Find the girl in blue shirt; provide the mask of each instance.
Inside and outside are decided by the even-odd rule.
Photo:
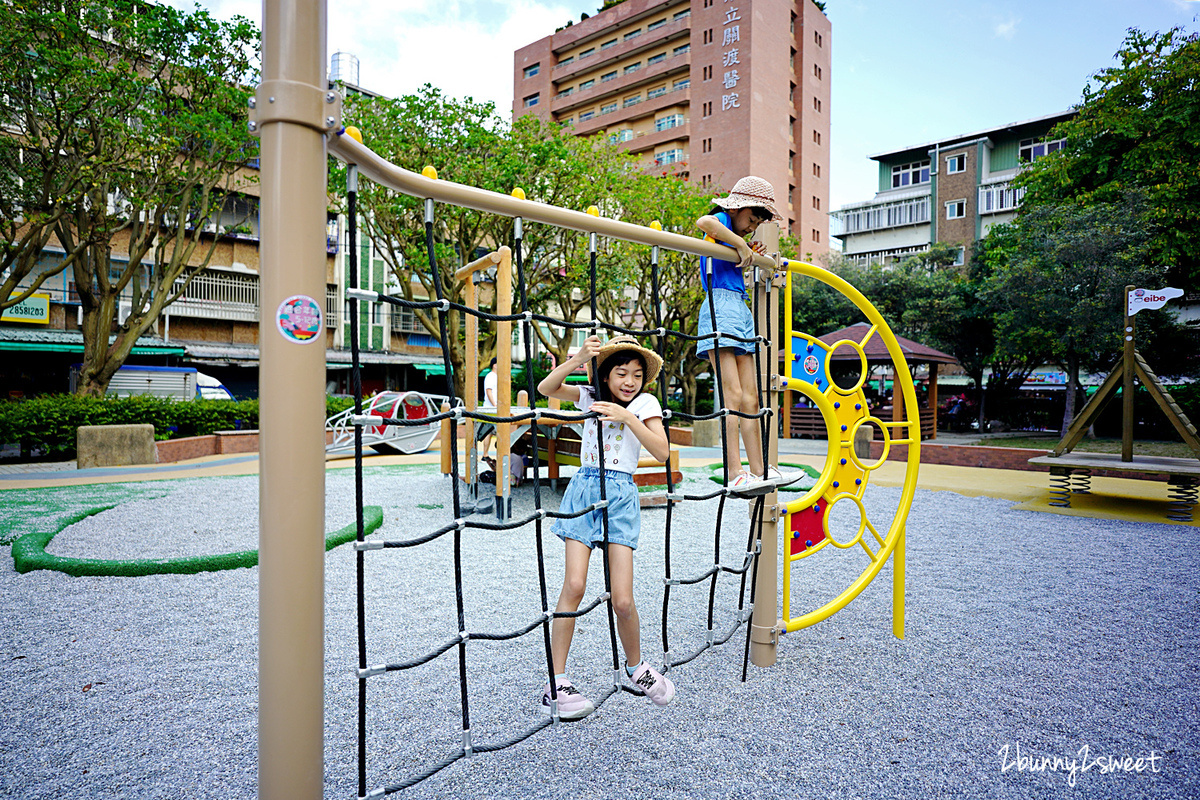
[[[754,337],[754,321],[749,308],[743,271],[751,266],[755,252],[763,252],[763,243],[747,241],[763,222],[783,220],[775,209],[773,187],[764,179],[749,175],[738,181],[726,198],[713,198],[714,209],[696,221],[708,240],[729,246],[736,251],[736,260],[704,259],[701,278],[706,297],[699,313],[698,334],[713,334],[710,304],[715,308],[717,328],[721,333],[746,338]],[[719,342],[706,338],[697,343],[697,357],[707,357],[715,372],[719,361],[725,408],[754,415],[760,410],[754,360],[756,345],[721,337]],[[736,487],[767,478],[780,477],[773,467],[769,475],[764,468],[759,420],[729,416],[725,418],[727,460],[731,476],[730,485]],[[738,439],[739,428],[745,447],[749,470],[743,472]]]

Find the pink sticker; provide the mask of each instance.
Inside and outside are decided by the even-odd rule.
[[[321,306],[311,297],[304,295],[295,295],[286,299],[279,305],[276,315],[277,328],[285,339],[294,343],[306,344],[317,340],[323,329],[323,312]]]

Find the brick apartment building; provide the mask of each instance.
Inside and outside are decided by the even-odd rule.
[[[778,207],[791,234],[801,241],[801,252],[815,255],[828,249],[828,197],[831,25],[819,6],[811,0],[626,0],[519,49],[514,55],[514,118],[527,113],[572,127],[577,135],[606,135],[640,157],[648,169],[710,185],[715,192],[729,188],[737,179],[750,173],[768,179],[775,188]]]
[[[1063,142],[1047,138],[1055,124],[1071,118],[1075,112],[1067,111],[871,155],[879,166],[879,184],[873,200],[846,205],[832,212],[834,236],[842,240],[844,256],[860,263],[886,263],[928,250],[932,242],[954,243],[960,247],[960,261],[969,258],[973,243],[987,234],[991,226],[1014,219],[1022,195],[1009,185],[1022,166],[1060,148]]]

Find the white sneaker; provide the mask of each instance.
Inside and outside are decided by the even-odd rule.
[[[556,682],[557,706],[560,720],[578,720],[590,715],[594,710],[594,704],[576,689],[569,680],[563,679]],[[541,705],[545,711],[550,712],[551,708],[551,701],[550,684],[545,684]]]
[[[675,694],[675,687],[671,681],[643,661],[642,665],[635,670],[632,680],[635,685],[642,690],[653,703],[660,706],[668,704],[673,698]]]

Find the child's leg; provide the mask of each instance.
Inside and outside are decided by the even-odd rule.
[[[567,538],[565,542],[565,570],[562,590],[555,610],[559,612],[573,612],[577,611],[586,590],[588,566],[591,549],[578,540]],[[552,660],[555,674],[560,675],[566,673],[566,662],[575,627],[575,617],[561,618],[557,617],[552,620],[552,635],[551,642]]]
[[[635,666],[641,661],[640,640],[640,622],[633,596],[633,550],[628,546],[617,544],[609,544],[610,578],[613,610],[616,617],[616,625],[628,665]]]
[[[736,360],[740,391],[741,404],[739,410],[748,414],[756,414],[760,409],[757,379],[753,355],[737,355]],[[753,474],[760,477],[766,475],[763,460],[760,420],[739,418],[742,440],[745,446],[749,470]]]
[[[727,348],[721,348],[707,352],[716,376],[717,360],[719,358],[722,391],[725,408],[740,412],[742,404],[742,384],[739,374],[738,360],[733,351]],[[730,481],[743,471],[741,461],[738,435],[740,418],[731,415],[724,418],[726,455]]]
[[[489,433],[482,438],[480,449],[480,458],[488,458],[492,440],[492,434]]]

